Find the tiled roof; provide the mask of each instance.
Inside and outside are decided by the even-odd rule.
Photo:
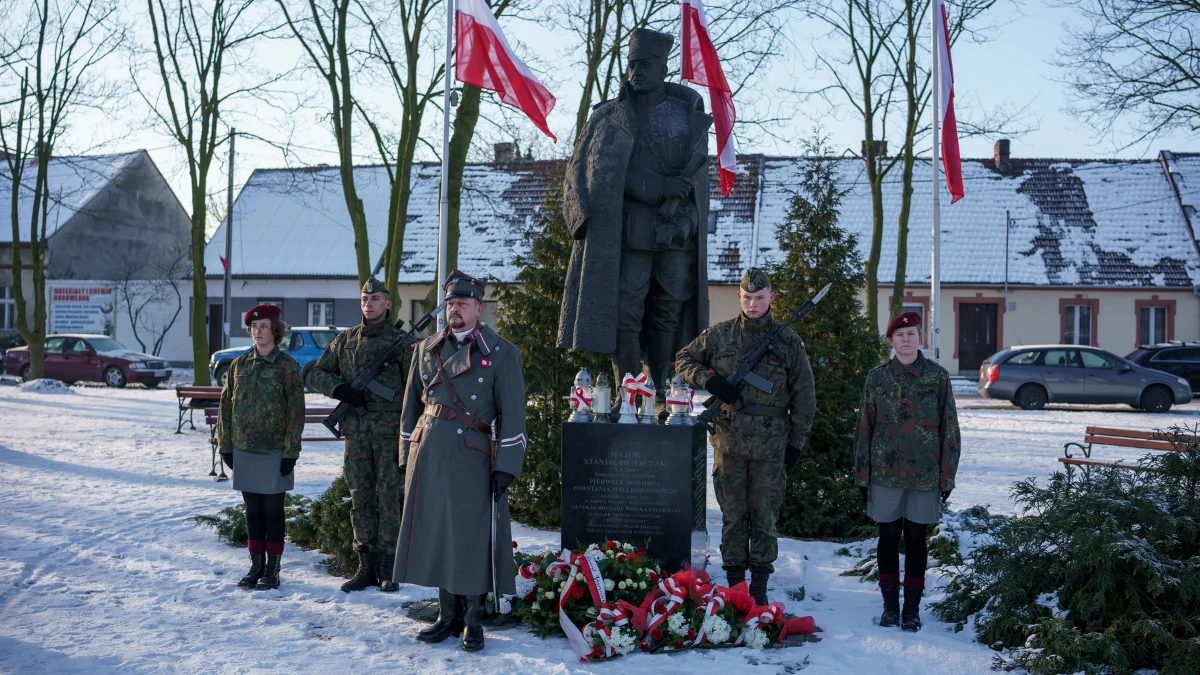
[[[47,237],[52,236],[118,175],[144,150],[130,153],[108,155],[52,157],[48,165],[48,192],[49,200],[46,222]],[[12,207],[12,179],[7,161],[0,159],[0,211],[6,224],[0,228],[0,243],[12,243],[11,213]],[[36,165],[30,164],[24,171],[18,201],[19,225],[23,240],[27,240],[33,207],[33,185],[36,175]]]
[[[1007,171],[998,170],[993,160],[963,160],[966,197],[954,206],[942,197],[942,283],[953,284],[1004,284],[1006,211],[1010,217],[1007,250],[1008,281],[1015,285],[1120,286],[1200,286],[1200,259],[1180,202],[1200,206],[1200,155],[1176,154],[1178,200],[1160,160],[1093,161],[1013,158]],[[240,276],[355,276],[353,240],[336,167],[256,171],[235,202],[234,274]],[[516,272],[512,259],[527,250],[523,234],[534,225],[548,186],[563,172],[561,160],[469,165],[464,173],[459,267],[510,281]],[[729,198],[719,198],[715,168],[710,174],[710,189],[717,231],[709,237],[709,278],[716,283],[737,283],[746,266],[780,258],[775,236],[800,185],[808,157],[739,156],[739,177]],[[423,163],[415,167],[400,282],[427,283],[433,279],[437,244],[439,164]],[[916,163],[906,274],[909,284],[928,284],[930,272],[932,177],[928,160]],[[864,259],[870,242],[871,201],[862,161],[839,157],[836,171],[848,192],[842,205],[840,223],[857,237]],[[358,167],[355,174],[368,219],[372,254],[377,262],[385,245],[388,187],[383,167]],[[900,203],[899,166],[884,181],[885,224],[878,278],[885,284],[895,278],[896,218]],[[205,263],[211,275],[222,270],[216,255],[223,251],[223,230],[218,230],[209,244]],[[755,213],[759,222],[755,255]],[[247,260],[240,251],[255,251]]]

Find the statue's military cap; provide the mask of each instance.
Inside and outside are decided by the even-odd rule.
[[[752,293],[757,292],[765,288],[771,287],[771,282],[769,277],[766,272],[759,268],[752,267],[747,269],[740,284],[741,290]]]
[[[486,286],[486,280],[472,277],[454,268],[448,275],[443,285],[446,300],[453,298],[474,298],[482,302]]]
[[[643,28],[639,28],[634,30],[630,40],[628,58],[631,61],[643,59],[656,58],[666,61],[673,43],[673,37],[669,34]]]
[[[372,277],[367,280],[362,287],[361,292],[363,294],[383,293],[387,294],[388,292],[384,283]]]

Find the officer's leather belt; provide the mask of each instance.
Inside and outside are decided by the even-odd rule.
[[[745,403],[741,409],[735,410],[731,404],[723,403],[721,407],[727,411],[736,413],[772,417],[785,418],[789,415],[787,409],[779,407]]]
[[[424,415],[437,418],[456,421],[476,431],[486,434],[490,436],[492,430],[490,424],[467,413],[458,411],[454,408],[438,404],[434,404],[425,406]]]
[[[403,407],[402,402],[380,402],[368,401],[363,404],[363,407],[369,412],[401,412]]]

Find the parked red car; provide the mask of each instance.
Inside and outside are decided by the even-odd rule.
[[[80,381],[102,382],[111,387],[124,387],[128,383],[140,383],[152,389],[171,377],[172,371],[168,362],[158,357],[129,350],[111,337],[100,335],[78,334],[56,334],[46,337],[44,363],[45,377],[60,380],[68,384]],[[10,375],[18,375],[24,380],[30,380],[29,354],[27,345],[10,349],[4,354],[4,372]]]

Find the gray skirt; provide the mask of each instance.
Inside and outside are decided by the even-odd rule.
[[[289,491],[294,488],[294,471],[286,476],[280,476],[280,466],[284,450],[268,451],[251,451],[235,449],[233,453],[234,464],[233,475],[231,483],[232,489],[247,492],[266,494],[276,494]]]
[[[868,516],[877,522],[884,523],[896,521],[901,518],[919,524],[932,524],[940,521],[941,509],[940,495],[938,491],[929,491],[871,485],[869,489],[867,510]]]

